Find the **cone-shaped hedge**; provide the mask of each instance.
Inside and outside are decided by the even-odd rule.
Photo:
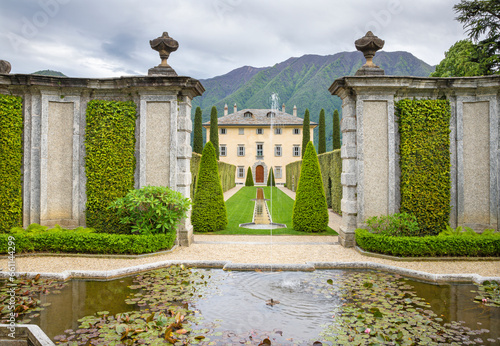
[[[329,218],[328,214],[327,205],[322,180],[318,158],[312,142],[308,142],[302,163],[301,169],[292,216],[293,227],[295,231],[316,232],[325,231],[327,227]]]
[[[304,116],[302,134],[303,132],[302,145],[302,158],[304,158],[305,153],[307,144],[310,140],[310,114],[308,109],[306,109]]]
[[[194,127],[193,148],[193,152],[195,152],[201,154],[203,150],[203,142],[202,121],[202,111],[200,107],[197,107],[195,112]]]
[[[248,167],[246,180],[245,182],[245,186],[254,186],[254,184],[252,172],[251,167]]]
[[[267,186],[276,186],[275,179],[273,171],[273,169],[271,166],[271,170],[270,168],[269,173],[267,181]]]
[[[218,168],[215,149],[210,141],[204,147],[201,159],[192,213],[191,220],[195,232],[212,232],[222,230],[227,226],[227,214],[221,184],[219,178]]]

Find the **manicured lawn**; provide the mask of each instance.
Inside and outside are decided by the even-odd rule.
[[[225,230],[217,232],[211,232],[207,234],[222,234],[269,235],[285,235],[336,235],[338,234],[329,227],[327,231],[319,233],[313,233],[299,232],[292,229],[292,215],[294,200],[274,186],[271,193],[271,187],[264,187],[265,199],[271,199],[271,201],[267,201],[269,209],[271,213],[273,222],[287,224],[286,228],[275,229],[271,230],[259,229],[248,229],[239,227],[239,224],[252,222],[255,202],[251,200],[256,198],[256,187],[244,187],[226,201],[226,206],[228,218],[228,225]],[[199,233],[203,235],[208,233]]]

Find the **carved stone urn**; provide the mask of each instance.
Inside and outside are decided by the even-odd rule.
[[[11,70],[11,65],[8,61],[4,60],[0,60],[0,74],[9,74]]]
[[[378,50],[382,49],[384,45],[385,41],[381,39],[376,36],[370,31],[368,31],[365,36],[355,41],[355,46],[357,50],[362,52],[367,62],[356,72],[356,75],[385,75],[384,70],[379,67],[373,63],[373,58]]]
[[[148,70],[148,75],[152,76],[156,75],[161,76],[177,76],[177,74],[173,68],[166,62],[171,52],[173,52],[177,50],[179,46],[178,42],[169,36],[168,32],[164,32],[161,36],[157,38],[150,41],[151,48],[159,52],[161,60],[161,63],[157,66]]]

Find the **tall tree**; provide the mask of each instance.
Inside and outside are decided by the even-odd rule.
[[[273,171],[273,170],[272,166],[269,171],[269,173],[267,181],[267,186],[276,186],[275,179]]]
[[[333,114],[333,131],[332,138],[333,150],[339,149],[341,148],[340,133],[340,120],[339,113],[337,109],[336,108]]]
[[[211,142],[208,142],[203,150],[199,170],[197,183],[192,212],[191,221],[196,232],[212,232],[221,230],[226,228],[227,222],[227,213],[221,184],[219,176],[218,167],[216,156],[217,151],[214,147]]]
[[[310,140],[310,116],[309,111],[307,108],[305,111],[303,123],[303,128],[302,132],[303,136],[302,141],[302,148],[301,146],[302,153],[302,157],[303,159],[307,144]]]
[[[203,150],[203,146],[202,117],[202,111],[200,107],[197,107],[195,113],[194,125],[194,129],[193,134],[194,132],[193,145],[193,152],[195,152],[201,154]]]
[[[245,184],[245,186],[254,186],[254,182],[252,172],[251,167],[248,167],[246,179]]]
[[[218,118],[217,109],[214,105],[211,110],[210,127],[210,141],[216,150],[216,159],[219,160],[220,149],[219,148],[218,124]]]
[[[487,55],[482,51],[480,47],[469,40],[461,40],[452,45],[449,50],[445,52],[445,58],[436,66],[436,70],[429,76],[434,77],[452,77],[475,76],[481,76],[490,74],[489,71],[490,67],[486,60],[487,60]]]
[[[318,142],[318,154],[321,154],[326,152],[326,147],[325,126],[325,113],[324,109],[321,109],[319,117],[319,129],[318,133],[319,137]]]

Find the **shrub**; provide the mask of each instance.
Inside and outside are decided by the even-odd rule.
[[[405,213],[401,213],[385,216],[375,216],[370,218],[366,220],[366,223],[372,233],[382,234],[392,236],[420,236],[420,231],[419,226],[415,216]]]
[[[295,231],[318,232],[326,230],[329,218],[326,201],[319,164],[315,149],[312,142],[308,142],[301,169],[300,177],[296,194],[296,198],[294,204],[292,216],[293,227]]]
[[[216,156],[216,151],[211,142],[208,142],[203,150],[198,177],[191,220],[195,231],[200,232],[212,232],[222,230],[227,226],[227,214],[221,184],[219,178]]]
[[[401,205],[400,210],[416,216],[422,235],[436,234],[448,225],[450,210],[450,191],[451,187],[450,170],[450,140],[449,136],[450,106],[448,100],[412,100],[406,99],[399,101],[396,105],[399,118],[401,182]]]
[[[184,197],[180,192],[174,191],[167,187],[147,186],[140,189],[131,190],[127,195],[114,201],[109,208],[114,209],[120,219],[120,223],[131,226],[132,233],[143,234],[151,234],[175,232],[177,225],[181,219],[186,217],[191,203],[189,199]]]
[[[275,179],[273,171],[273,170],[272,166],[269,171],[269,173],[267,181],[267,186],[276,186]]]
[[[246,179],[245,184],[245,186],[254,186],[254,182],[252,172],[251,167],[248,167]]]
[[[356,242],[358,246],[367,251],[383,254],[405,257],[440,257],[444,256],[453,257],[500,257],[500,234],[486,235],[478,237],[464,236],[447,236],[439,235],[416,237],[395,237],[382,234],[374,234],[365,229],[356,229]]]
[[[22,225],[23,208],[22,191],[23,142],[23,129],[22,98],[14,96],[4,95],[0,94],[0,232],[7,232],[10,228]]]
[[[493,229],[485,229],[482,233],[478,233],[476,232],[472,229],[466,226],[465,227],[459,226],[455,229],[454,229],[447,225],[446,230],[442,231],[439,235],[444,236],[481,236],[496,235],[500,235],[500,232],[498,232]]]
[[[132,102],[122,102],[98,100],[93,100],[88,103],[86,113],[85,148],[86,152],[85,163],[87,200],[86,205],[86,224],[99,232],[118,233],[130,233],[130,228],[121,224],[116,214],[108,208],[111,203],[118,198],[123,197],[134,187],[134,176],[136,160],[135,155],[135,135],[136,105]]]

